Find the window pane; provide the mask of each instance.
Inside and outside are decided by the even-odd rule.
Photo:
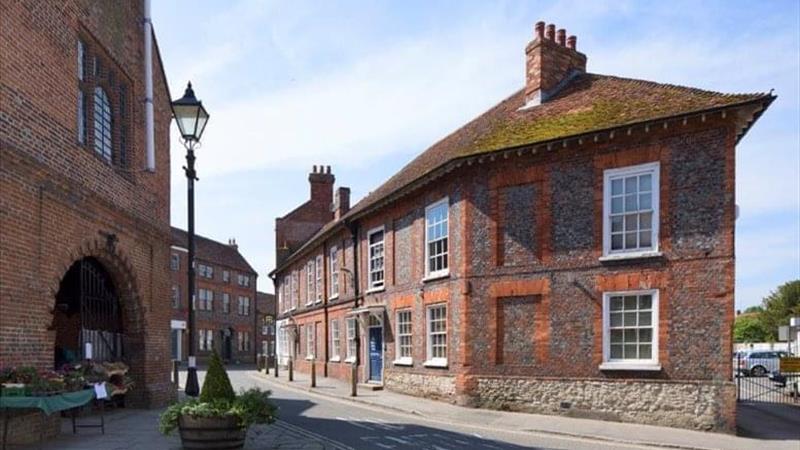
[[[636,313],[634,312],[625,312],[624,315],[624,326],[628,327],[631,326],[636,326]]]
[[[638,206],[637,195],[633,194],[629,195],[625,195],[625,211],[628,212],[634,212],[638,210]]]
[[[638,215],[636,214],[625,215],[625,222],[624,220],[625,230],[628,231],[634,231],[638,229]]]
[[[638,297],[639,309],[651,309],[652,305],[652,296],[650,295],[642,295]]]
[[[617,235],[612,235],[611,244],[611,249],[613,250],[617,250],[622,249],[623,239],[623,235],[621,234],[615,234]]]
[[[610,316],[610,326],[615,327],[623,326],[622,325],[622,314],[620,313],[611,313]]]
[[[621,359],[623,358],[622,345],[616,344],[612,344],[610,347],[610,357],[613,359]]]
[[[613,311],[617,311],[622,310],[623,306],[623,298],[620,296],[613,296],[615,297],[611,297],[610,302],[611,310]]]
[[[652,346],[649,344],[639,345],[639,358],[642,359],[651,359],[652,357]]]
[[[627,310],[635,310],[637,307],[637,297],[635,296],[625,296],[624,299],[624,309]]]
[[[649,191],[651,190],[652,180],[652,175],[648,174],[646,174],[639,177],[639,190],[642,191]]]
[[[623,338],[625,343],[633,343],[637,342],[637,330],[635,329],[625,329],[624,332],[624,338]]]
[[[639,223],[640,229],[644,230],[648,230],[652,228],[652,212],[649,212],[645,213],[639,214]]]
[[[615,216],[611,218],[611,231],[614,232],[621,232],[623,229],[623,218],[620,216]]]
[[[623,212],[623,198],[621,197],[614,197],[611,201],[611,210],[612,214],[617,214]]]
[[[642,343],[651,343],[652,341],[652,329],[650,328],[642,328],[638,330],[639,332],[639,337],[638,341]]]
[[[639,206],[640,210],[648,210],[652,208],[652,194],[650,193],[643,193],[645,194],[640,194],[639,199]]]
[[[639,312],[639,326],[648,326],[652,325],[651,320],[652,322],[651,314],[653,313],[649,312]]]
[[[623,193],[623,183],[622,179],[614,179],[611,183],[611,194],[614,195],[619,195]]]
[[[627,359],[637,359],[637,345],[635,344],[627,344],[625,345],[624,346],[624,358]]]
[[[637,181],[636,177],[630,177],[625,179],[625,193],[627,194],[636,193],[637,191]]]
[[[636,232],[632,232],[630,233],[626,233],[625,236],[625,248],[627,249],[636,248],[637,246],[637,234]]]
[[[611,343],[622,343],[623,339],[623,330],[611,330],[610,336],[611,338]]]
[[[652,242],[651,238],[653,233],[649,230],[646,231],[643,231],[639,233],[639,243],[640,247],[644,248],[647,247],[651,247]]]

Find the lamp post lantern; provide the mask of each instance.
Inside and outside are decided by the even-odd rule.
[[[188,282],[188,325],[189,353],[188,358],[187,381],[184,390],[186,395],[196,397],[199,393],[199,387],[197,375],[195,350],[196,346],[194,324],[195,270],[194,257],[195,250],[194,215],[194,182],[198,180],[194,166],[195,159],[194,150],[198,144],[208,120],[209,116],[201,102],[196,97],[189,81],[183,97],[171,103],[173,113],[187,151],[186,159],[188,164],[183,167],[187,178],[188,188],[188,260],[187,268]]]

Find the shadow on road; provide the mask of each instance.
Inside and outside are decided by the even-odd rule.
[[[315,401],[290,399],[273,398],[279,409],[279,416],[281,420],[304,430],[309,430],[315,435],[327,437],[346,446],[338,446],[332,442],[325,442],[325,448],[386,449],[435,449],[439,450],[488,449],[527,449],[532,448],[499,441],[484,437],[479,432],[468,434],[399,421],[388,420],[378,417],[374,418],[362,417],[355,418],[345,415],[334,419],[309,416],[304,414],[316,405]],[[268,442],[263,442],[264,448],[270,448]]]
[[[738,403],[737,408],[737,434],[744,437],[769,440],[800,440],[800,406],[765,403]]]

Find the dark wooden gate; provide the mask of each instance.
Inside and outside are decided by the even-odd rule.
[[[98,261],[92,258],[85,258],[79,262],[80,266],[80,285],[79,296],[81,327],[80,339],[81,349],[85,352],[87,342],[92,344],[92,359],[96,361],[116,361],[121,360],[123,355],[122,334],[122,315],[119,298],[113,284],[111,277]]]

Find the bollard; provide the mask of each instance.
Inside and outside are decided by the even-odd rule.
[[[351,366],[351,391],[350,396],[352,397],[356,397],[357,395],[357,366],[354,362]]]
[[[288,381],[293,381],[293,360],[291,357],[288,361]]]
[[[279,377],[278,368],[279,367],[278,356],[274,357],[274,368],[275,370],[274,375],[277,379]]]
[[[180,361],[178,360],[173,360],[173,381],[176,386],[179,386],[179,371]]]
[[[311,360],[311,387],[314,388],[316,387],[316,368],[315,370],[316,365],[314,360]]]

